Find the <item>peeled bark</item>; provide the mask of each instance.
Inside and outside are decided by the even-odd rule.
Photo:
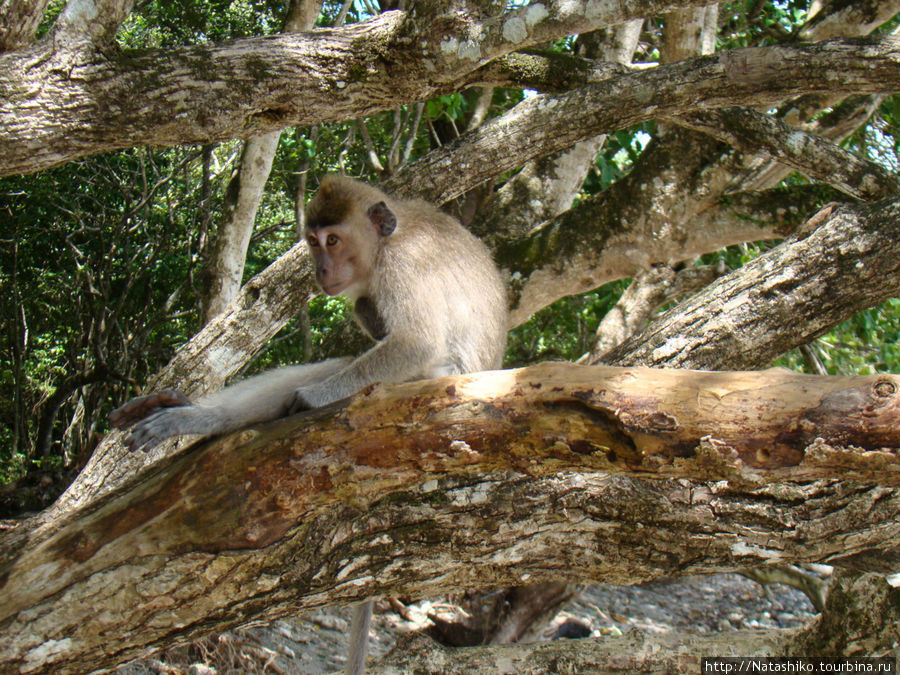
[[[148,471],[123,488],[74,513],[52,530],[32,532],[28,540],[7,535],[3,544],[0,664],[27,672],[52,667],[56,673],[110,666],[165,644],[257,618],[272,619],[304,608],[390,594],[424,597],[467,588],[563,580],[632,583],[665,575],[740,569],[751,565],[798,562],[850,563],[860,569],[896,571],[896,543],[900,534],[900,492],[851,482],[900,485],[900,377],[823,378],[780,371],[733,373],[623,369],[548,364],[525,369],[455,377],[371,390],[339,404],[202,443]],[[673,481],[635,482],[606,474],[730,481],[705,486]],[[780,481],[842,478],[839,482],[790,487]]]

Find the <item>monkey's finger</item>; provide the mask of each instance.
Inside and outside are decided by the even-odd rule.
[[[125,441],[125,442],[131,452],[138,451],[147,452],[163,440],[156,432],[157,425],[154,422],[163,414],[163,410],[160,409],[139,422],[134,426]]]
[[[179,391],[172,389],[168,389],[133,399],[129,401],[111,413],[109,417],[112,428],[117,429],[125,429],[166,407],[186,406],[191,404],[190,400]]]

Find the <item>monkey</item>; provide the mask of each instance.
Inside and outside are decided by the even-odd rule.
[[[193,402],[172,389],[131,400],[110,415],[113,428],[132,428],[127,442],[132,450],[148,450],[168,437],[185,434],[217,434],[328,404],[347,397],[373,383],[395,383],[500,368],[506,343],[507,303],[505,284],[486,246],[452,217],[424,201],[397,199],[368,184],[343,176],[324,176],[317,194],[307,206],[304,236],[314,260],[316,284],[329,296],[342,295],[353,303],[355,322],[376,344],[355,359],[341,358],[306,365],[282,367],[250,378]],[[363,673],[372,601],[357,604],[350,638],[351,646],[346,673]]]

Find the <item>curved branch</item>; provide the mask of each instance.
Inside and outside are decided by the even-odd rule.
[[[144,144],[164,146],[248,137],[288,127],[357,118],[465,86],[465,75],[491,60],[518,49],[610,23],[615,23],[673,6],[694,6],[704,0],[645,0],[629,3],[568,1],[539,3],[484,19],[461,12],[441,14],[427,25],[419,25],[416,14],[393,10],[357,24],[302,33],[243,39],[212,45],[198,45],[125,53],[96,49],[91,41],[67,40],[80,29],[106,31],[105,23],[96,28],[88,19],[94,2],[74,2],[55,35],[28,49],[0,55],[0,89],[5,99],[0,107],[0,175],[35,172],[87,154]],[[103,0],[114,7],[127,8],[130,0]]]
[[[141,54],[104,55],[90,49],[59,51],[46,41],[28,50],[0,55],[0,91],[16,92],[0,108],[0,175],[37,171],[89,153],[143,144],[168,145],[243,137],[300,124],[307,125],[362,116],[463,86],[466,73],[479,65],[450,57],[435,76],[423,65],[430,57],[409,46],[398,47],[404,36],[404,12],[389,12],[366,22],[341,28],[241,40],[222,45],[188,47]],[[442,204],[496,174],[520,165],[523,161],[567,147],[577,141],[659,116],[694,110],[700,100],[709,108],[746,104],[772,104],[794,95],[818,91],[893,92],[900,88],[900,37],[886,36],[874,39],[795,46],[743,49],[629,74],[554,97],[540,96],[525,100],[511,113],[477,129],[460,145],[436,151],[417,162],[412,191]],[[472,153],[480,158],[466,185],[438,186],[433,176],[453,174],[451,165]]]
[[[729,108],[672,117],[675,123],[706,133],[746,153],[765,152],[773,158],[813,179],[832,186],[854,197],[866,200],[883,199],[900,193],[900,177],[874,162],[861,158],[826,139],[793,127],[773,117],[745,108]]]
[[[900,36],[827,41],[819,44],[738,49],[614,77],[559,95],[542,95],[528,98],[504,115],[485,124],[453,144],[435,150],[404,169],[389,182],[389,188],[402,185],[412,193],[438,203],[448,202],[493,176],[515,168],[529,160],[568,147],[578,141],[655,118],[704,109],[741,105],[766,106],[803,93],[825,92],[894,93],[900,86]],[[454,167],[460,163],[467,166],[466,181],[444,177],[455,175]]]

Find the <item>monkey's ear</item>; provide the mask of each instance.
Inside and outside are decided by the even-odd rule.
[[[380,201],[369,208],[367,214],[371,222],[378,230],[381,236],[388,236],[394,232],[397,223],[396,218],[392,211],[388,208],[384,201]]]

